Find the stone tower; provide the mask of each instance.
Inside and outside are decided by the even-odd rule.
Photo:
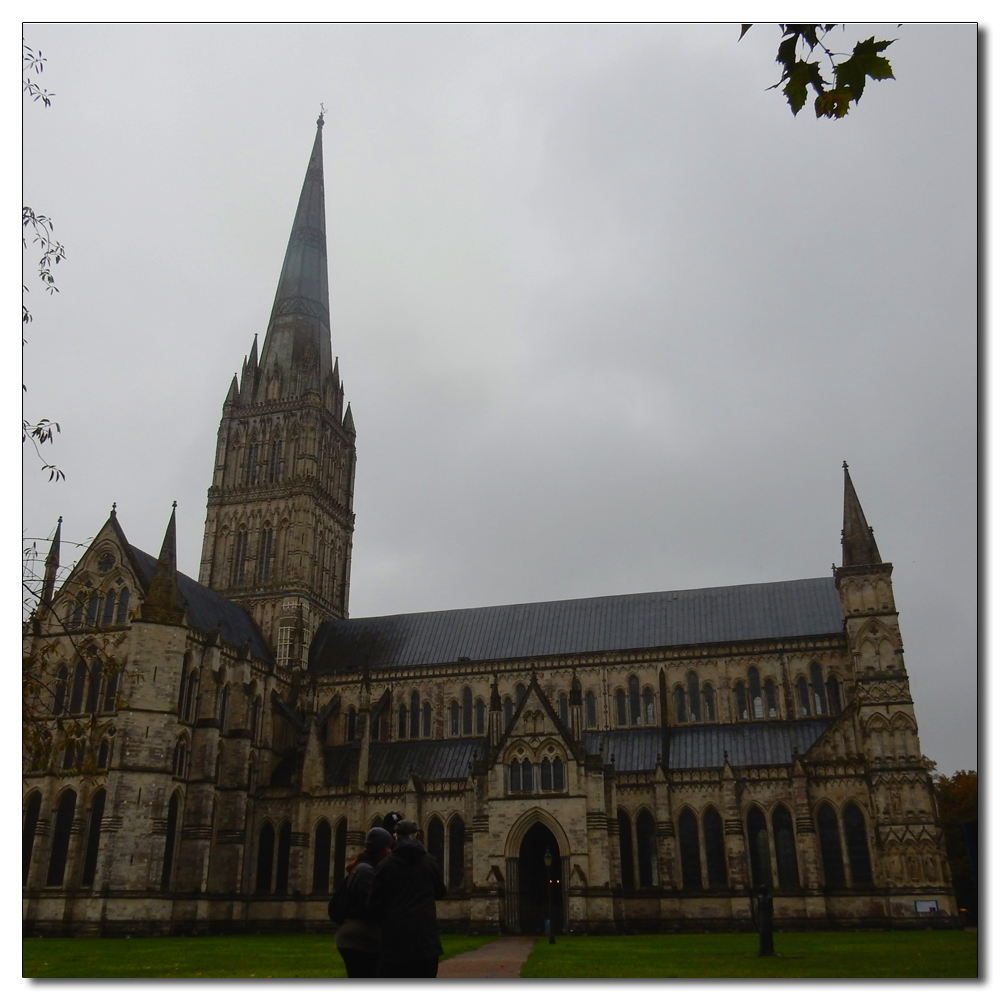
[[[297,667],[304,661],[313,632],[323,619],[347,617],[354,513],[355,430],[349,404],[345,413],[338,364],[332,359],[327,268],[321,114],[293,225],[263,346],[258,359],[256,336],[239,380],[235,374],[223,407],[212,486],[209,491],[199,582],[247,607],[282,667]]]
[[[903,658],[903,647],[891,579],[893,564],[882,561],[872,528],[868,525],[845,461],[844,466],[844,522],[842,534],[842,566],[835,570],[835,579],[841,598],[850,653],[854,660],[854,693],[862,750],[867,761],[875,839],[883,871],[876,875],[891,887],[907,885],[937,885],[949,878],[945,852],[936,814],[929,770],[935,765],[921,753],[915,712]]]

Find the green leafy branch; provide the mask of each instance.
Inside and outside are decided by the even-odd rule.
[[[827,36],[838,24],[779,24],[783,34],[777,52],[776,60],[782,67],[781,79],[768,90],[781,87],[793,114],[797,115],[807,100],[809,87],[815,92],[814,108],[816,116],[838,119],[847,116],[852,103],[857,104],[863,94],[868,79],[876,80],[895,79],[889,60],[882,54],[894,40],[876,41],[875,36],[856,43],[850,56],[832,51],[826,44]],[[819,62],[812,59],[814,53],[828,60],[833,83],[824,76]],[[752,25],[742,24],[740,40]]]

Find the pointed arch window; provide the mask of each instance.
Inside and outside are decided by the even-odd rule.
[[[764,707],[759,672],[756,667],[751,667],[748,672],[748,678],[750,698],[750,702],[753,718],[759,719],[764,717]]]
[[[702,826],[704,838],[708,883],[711,888],[723,888],[728,886],[728,878],[724,837],[724,830],[720,813],[710,805],[705,811],[702,818]]]
[[[100,594],[95,590],[90,594],[87,607],[87,624],[91,626],[96,624],[100,606]]]
[[[182,780],[186,778],[187,758],[187,747],[185,741],[181,738],[175,746],[173,761],[173,774]]]
[[[803,716],[808,716],[812,714],[810,709],[808,683],[804,677],[800,677],[796,684],[796,689],[800,714]]]
[[[628,678],[629,706],[630,711],[629,715],[631,725],[640,725],[642,720],[640,699],[639,684],[637,676],[633,675]]]
[[[702,888],[702,877],[697,819],[690,808],[684,808],[681,812],[678,819],[678,835],[680,844],[682,880],[684,889],[689,890]]]
[[[822,715],[827,713],[826,698],[821,666],[815,662],[810,665],[810,678],[816,714]]]
[[[648,687],[644,689],[642,697],[644,721],[646,725],[656,725],[656,720],[655,701],[653,691]]]
[[[258,893],[267,894],[271,892],[274,854],[274,829],[270,821],[265,821],[260,830],[258,837],[257,861],[255,891]]]
[[[112,588],[106,595],[104,603],[104,608],[101,621],[102,625],[109,625],[113,623],[115,604],[115,592]]]
[[[473,731],[473,708],[472,693],[470,687],[465,687],[462,691],[462,733],[465,735],[471,735]]]
[[[68,788],[59,798],[53,828],[52,841],[46,883],[48,887],[61,886],[64,882],[72,825],[76,807],[76,793]]]
[[[316,827],[314,842],[313,884],[312,889],[314,893],[325,894],[329,892],[329,885],[332,835],[330,824],[323,818]]]
[[[266,583],[271,580],[274,549],[274,537],[272,527],[268,524],[263,527],[261,532],[259,557],[258,562],[258,578],[260,583]]]
[[[540,783],[541,791],[551,791],[553,787],[552,778],[552,763],[550,758],[544,758],[541,764]]]
[[[525,760],[515,760],[509,764],[509,784],[511,792],[531,792],[533,788],[532,762]]]
[[[400,739],[405,739],[408,734],[408,711],[406,705],[404,704],[398,707],[398,735]]]
[[[99,750],[97,765],[99,770],[104,770],[109,766],[110,758],[111,745],[109,740],[106,739],[101,742]]]
[[[627,813],[620,808],[617,812],[618,835],[621,866],[621,880],[623,889],[634,889],[634,872],[631,822]]]
[[[569,726],[569,719],[568,698],[565,692],[560,692],[557,699],[558,707],[558,713],[560,720],[564,726]]]
[[[421,708],[419,692],[413,691],[410,696],[409,714],[410,716],[409,737],[415,739],[420,736],[420,712]]]
[[[100,844],[100,836],[106,797],[106,790],[102,788],[96,792],[92,800],[89,812],[83,870],[81,880],[81,885],[86,888],[93,887],[95,880]]]
[[[655,887],[658,883],[658,861],[655,822],[650,812],[642,808],[637,815],[636,826],[639,884],[640,888],[648,888]]]
[[[615,694],[616,713],[617,725],[621,727],[628,726],[626,697],[625,693],[622,689],[618,689]]]
[[[77,663],[74,672],[73,682],[70,703],[70,714],[78,714],[82,708],[87,675],[87,666],[84,660],[80,659]]]
[[[172,886],[173,867],[175,857],[180,804],[179,796],[176,791],[171,797],[168,807],[166,832],[161,879],[161,890],[169,890]]]
[[[346,726],[346,738],[347,742],[353,742],[356,737],[356,728],[357,714],[356,709],[352,706],[347,713]]]
[[[831,714],[839,714],[842,710],[842,702],[840,690],[840,681],[834,676],[830,674],[826,683],[827,697]]]
[[[448,852],[448,882],[449,888],[460,888],[464,882],[465,834],[465,822],[460,816],[455,816],[449,823],[448,833],[449,837]]]
[[[702,690],[703,700],[705,712],[705,720],[708,722],[715,722],[717,717],[716,706],[716,696],[714,690],[710,684],[706,683]]]
[[[427,825],[427,851],[437,862],[443,872],[445,865],[445,834],[444,825],[440,818],[434,816]]]
[[[334,840],[333,879],[335,888],[339,885],[345,875],[346,861],[346,845],[347,823],[346,818],[339,821],[335,829]]]
[[[119,595],[117,606],[117,612],[115,622],[117,624],[123,624],[127,623],[129,606],[130,594],[128,587],[123,587]]]
[[[737,720],[744,720],[748,719],[748,709],[747,704],[746,689],[743,683],[740,681],[735,684],[733,689],[735,702],[736,716]]]
[[[452,736],[456,736],[460,735],[460,709],[457,701],[452,701],[449,708],[450,722],[450,732]]]
[[[190,722],[194,721],[195,713],[197,709],[197,696],[199,684],[199,675],[197,670],[193,670],[189,676],[189,680],[185,696],[185,701],[183,715],[184,721]]]
[[[245,483],[249,486],[255,485],[258,477],[259,447],[258,443],[253,443],[248,446],[245,471]]]
[[[509,727],[512,721],[514,712],[514,704],[510,696],[506,696],[503,701],[503,715],[505,728]]]
[[[41,806],[42,797],[40,792],[35,791],[28,797],[25,809],[22,831],[22,848],[23,856],[22,885],[27,886]]]
[[[282,456],[282,442],[279,440],[274,440],[271,444],[269,466],[269,476],[272,483],[280,482],[281,478]]]
[[[845,875],[837,815],[828,803],[822,803],[817,814],[817,830],[819,837],[825,884],[828,887],[843,887],[845,883]]]
[[[85,610],[85,595],[81,594],[74,605],[70,624],[73,626],[78,626],[82,624]]]
[[[750,809],[747,819],[748,842],[750,854],[752,882],[754,887],[772,884],[769,842],[766,821],[763,812],[755,806]]]
[[[692,722],[701,722],[701,702],[698,677],[694,671],[690,671],[687,675],[686,679],[689,714]]]
[[[422,734],[424,738],[430,738],[432,734],[432,705],[428,702],[424,702],[422,710]]]
[[[275,894],[287,894],[289,889],[290,854],[291,840],[291,824],[287,820],[281,824],[278,834],[277,860],[275,878]]]
[[[765,681],[764,688],[764,702],[767,718],[775,718],[778,716],[777,695],[775,682],[770,678]]]
[[[673,692],[675,718],[677,723],[687,723],[687,718],[685,692],[680,686],[676,686]]]
[[[843,810],[843,823],[852,884],[856,886],[873,884],[873,876],[865,820],[861,809],[851,801]]]
[[[477,698],[474,705],[475,727],[475,731],[477,735],[483,735],[485,732],[485,704],[482,699]]]
[[[782,887],[796,887],[800,884],[796,853],[794,832],[791,815],[784,805],[779,804],[772,813],[771,819],[775,845],[775,851],[778,873],[778,884]]]
[[[103,675],[103,669],[100,661],[95,661],[90,665],[85,710],[89,714],[96,714],[101,706],[101,699]]]
[[[230,691],[229,684],[223,686],[219,697],[217,715],[220,734],[224,734],[227,729],[229,711]]]
[[[53,713],[58,716],[64,714],[68,708],[67,692],[68,686],[68,669],[63,665],[58,671],[54,694]]]
[[[248,534],[246,528],[241,528],[236,532],[233,566],[233,585],[242,586],[246,580],[248,540]]]
[[[526,686],[522,683],[518,683],[515,687],[515,700],[516,706],[519,706],[526,696]]]
[[[588,691],[585,697],[586,719],[586,724],[588,728],[597,728],[597,714],[596,697],[592,691]]]

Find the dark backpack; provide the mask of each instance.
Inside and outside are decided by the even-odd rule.
[[[328,905],[328,915],[332,922],[341,924],[350,916],[359,916],[358,909],[358,902],[352,898],[357,875],[362,867],[366,866],[365,862],[361,862],[341,881]]]

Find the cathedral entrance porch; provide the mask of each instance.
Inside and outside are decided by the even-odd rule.
[[[528,831],[523,838],[518,861],[518,891],[519,929],[521,934],[541,934],[545,932],[545,919],[551,916],[553,931],[561,933],[564,929],[564,894],[563,863],[556,838],[545,824],[537,822]]]

